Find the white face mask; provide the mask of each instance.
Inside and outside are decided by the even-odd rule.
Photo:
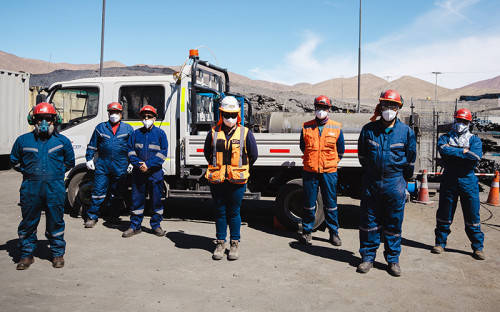
[[[153,119],[143,119],[142,122],[144,126],[148,129],[153,125],[154,121]]]
[[[237,122],[237,118],[225,118],[224,116],[223,120],[224,124],[229,127],[233,127],[236,123]]]
[[[111,114],[110,116],[109,114],[109,119],[111,123],[116,123],[120,121],[120,114]]]
[[[323,119],[327,117],[328,116],[328,112],[324,110],[315,110],[315,114],[318,119]]]
[[[458,122],[454,122],[453,127],[452,125],[452,130],[458,134],[460,134],[464,132],[469,129],[469,126],[464,124],[465,123]]]
[[[386,121],[390,121],[394,120],[397,115],[398,111],[398,110],[395,111],[391,109],[387,109],[387,110],[382,111],[382,118]]]

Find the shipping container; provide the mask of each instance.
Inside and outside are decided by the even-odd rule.
[[[15,141],[18,136],[29,131],[29,126],[27,122],[27,116],[29,112],[29,81],[30,73],[8,71],[0,69],[0,155],[0,167],[5,168],[8,164],[8,156]]]

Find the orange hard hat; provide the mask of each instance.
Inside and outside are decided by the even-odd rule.
[[[43,102],[41,102],[35,106],[33,111],[33,115],[44,114],[48,114],[57,115],[57,113],[54,106],[49,103]]]
[[[123,111],[122,105],[120,103],[116,102],[111,102],[113,103],[108,104],[107,109],[109,111]]]
[[[154,114],[156,118],[157,116],[157,112],[155,108],[153,106],[149,105],[145,105],[145,106],[141,108],[140,113],[141,116],[142,114],[142,113],[146,112],[150,112]]]
[[[385,101],[394,102],[399,104],[399,108],[402,108],[404,101],[402,97],[397,91],[392,90],[389,90],[382,92],[380,95],[379,101],[381,102]]]
[[[314,101],[314,105],[322,105],[326,106],[331,107],[331,103],[328,97],[323,95],[319,95],[321,96],[316,97]]]
[[[463,108],[458,110],[454,113],[454,118],[463,119],[463,120],[472,121],[472,115],[470,111],[467,109]]]

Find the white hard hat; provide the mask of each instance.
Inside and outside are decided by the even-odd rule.
[[[220,108],[218,108],[222,111],[230,113],[239,112],[240,110],[240,104],[238,100],[235,97],[231,96],[226,96],[221,102]]]

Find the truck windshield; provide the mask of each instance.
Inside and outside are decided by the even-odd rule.
[[[72,87],[70,88],[64,88],[57,90],[52,94],[50,102],[55,106],[62,118],[62,121],[60,131],[74,126],[78,124],[94,118],[98,114],[99,90],[97,87]]]

